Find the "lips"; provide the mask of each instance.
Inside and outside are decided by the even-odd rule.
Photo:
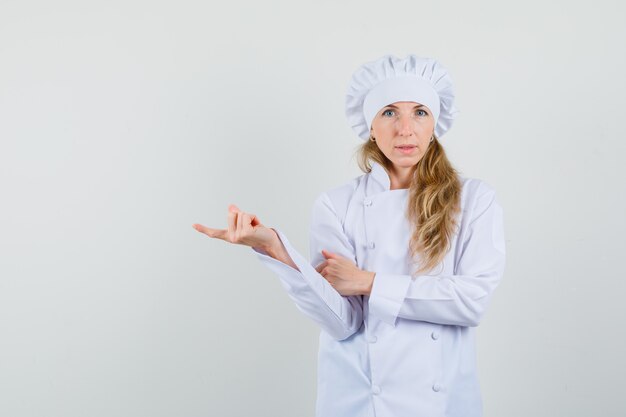
[[[403,154],[410,155],[408,154],[413,154],[416,149],[416,146],[406,145],[402,146],[397,146],[396,149]]]

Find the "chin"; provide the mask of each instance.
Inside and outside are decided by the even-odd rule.
[[[420,160],[412,161],[406,161],[408,160],[400,161],[394,161],[392,160],[393,165],[400,168],[407,168],[414,167],[419,161]]]
[[[416,164],[421,160],[421,156],[417,157],[413,156],[411,157],[407,157],[401,158],[403,157],[391,159],[394,163],[395,164],[401,166],[411,166]]]

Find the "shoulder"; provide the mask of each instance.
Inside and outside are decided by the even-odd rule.
[[[480,197],[491,196],[495,196],[496,190],[489,183],[481,179],[461,176],[459,176],[462,186],[462,194],[464,197],[464,199],[468,199],[473,200]]]
[[[360,181],[363,176],[359,176],[345,183],[338,186],[332,188],[322,193],[322,195],[326,195],[331,202],[337,207],[343,207],[347,205],[354,193],[357,188]]]
[[[475,214],[488,206],[497,201],[496,191],[494,187],[486,181],[482,179],[458,176],[462,183],[461,204],[464,215],[468,215]]]
[[[462,194],[461,198],[462,214],[468,221],[472,221],[486,212],[491,210],[502,211],[501,207],[498,201],[495,188],[491,184],[484,180],[476,178],[464,177],[459,177],[462,183]]]
[[[343,184],[334,187],[320,193],[316,198],[313,205],[313,211],[326,210],[330,210],[341,220],[345,218],[345,214],[350,203],[358,187],[365,175],[366,174],[353,178],[353,179]]]

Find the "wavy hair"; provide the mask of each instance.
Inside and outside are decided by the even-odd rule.
[[[436,135],[422,158],[415,166],[409,188],[409,196],[405,215],[414,229],[410,238],[409,247],[413,265],[420,264],[415,274],[420,274],[431,270],[441,262],[451,247],[451,240],[457,226],[460,209],[461,192],[462,186],[457,170],[452,166]],[[368,140],[357,148],[356,152],[357,162],[361,170],[368,174],[371,170],[371,160],[376,161],[389,172],[393,163],[383,153],[374,141]]]

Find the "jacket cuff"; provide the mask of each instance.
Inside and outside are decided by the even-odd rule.
[[[368,303],[369,312],[377,317],[381,320],[395,327],[395,323],[406,295],[412,279],[410,275],[401,275],[378,273],[376,271]]]
[[[286,290],[293,293],[303,288],[306,284],[302,276],[301,272],[295,269],[291,266],[276,259],[270,256],[265,250],[261,249],[251,248],[256,253],[257,257],[271,270],[275,273],[284,278],[282,281]]]
[[[280,276],[284,278],[282,281],[286,290],[293,294],[297,293],[301,291],[307,292],[312,290],[327,306],[337,318],[344,319],[345,314],[342,308],[341,301],[342,297],[324,278],[319,275],[315,269],[290,243],[286,236],[278,229],[272,228],[278,235],[290,257],[299,269],[299,271],[288,265],[268,255],[265,250],[252,248],[256,253],[260,260],[264,261],[268,267]]]

